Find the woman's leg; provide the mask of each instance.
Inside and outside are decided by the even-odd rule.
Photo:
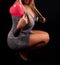
[[[29,47],[33,46],[34,48],[34,46],[39,47],[41,47],[47,44],[48,43],[50,38],[48,33],[43,31],[35,30],[33,30],[34,34],[30,34],[30,40],[28,46]]]
[[[38,48],[39,47],[40,48],[48,43],[50,38],[49,39],[49,34],[48,33],[43,31],[33,30],[34,33],[29,35],[31,36],[30,37],[28,47],[31,51],[32,50],[34,49],[35,51],[36,47]],[[28,58],[25,52],[23,51],[18,54],[22,57],[20,58],[24,59],[26,62],[28,59]]]

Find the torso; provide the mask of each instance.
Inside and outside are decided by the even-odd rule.
[[[35,15],[31,8],[30,7],[25,5],[25,9],[26,8],[28,13],[29,13],[34,19]]]

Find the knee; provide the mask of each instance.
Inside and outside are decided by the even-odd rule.
[[[50,37],[48,33],[46,31],[45,36],[45,44],[49,44],[48,43],[50,39]]]

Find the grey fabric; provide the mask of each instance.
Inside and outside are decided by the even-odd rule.
[[[8,34],[7,40],[8,44],[8,46],[12,49],[17,49],[26,48],[28,45],[29,41],[29,37],[31,33],[34,33],[32,32],[31,32],[33,27],[35,23],[34,18],[32,18],[32,22],[28,22],[28,24],[23,28],[21,30],[19,34],[19,36],[15,37],[13,33],[16,28],[16,24],[17,25],[19,20],[20,20],[21,17],[16,16],[12,16],[12,27]]]

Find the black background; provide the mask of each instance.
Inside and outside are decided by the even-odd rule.
[[[57,54],[56,56],[57,51],[56,53],[57,47],[56,47],[58,36],[59,35],[58,32],[59,32],[58,29],[58,20],[59,22],[58,18],[57,20],[58,16],[56,4],[56,0],[36,0],[35,3],[36,1],[36,6],[40,12],[41,12],[43,16],[45,16],[47,20],[46,23],[42,24],[43,23],[36,23],[35,27],[32,29],[37,29],[47,31],[50,35],[50,40],[49,44],[45,46],[46,47],[39,49],[37,52],[37,50],[33,52],[29,51],[31,52],[28,52],[28,56],[33,60],[30,62],[24,62],[21,58],[17,58],[19,57],[14,53],[16,52],[10,49],[9,48],[7,45],[7,35],[11,28],[12,24],[11,15],[9,13],[9,8],[14,2],[14,0],[0,0],[0,32],[1,30],[0,35],[0,43],[1,41],[0,46],[0,51],[1,49],[0,54],[0,60],[1,58],[0,62],[3,64],[11,64],[9,65],[14,64],[18,64],[16,65],[21,64],[22,65],[22,64],[26,65],[24,64],[33,65],[53,65],[57,64],[56,61],[57,56],[56,58]]]

